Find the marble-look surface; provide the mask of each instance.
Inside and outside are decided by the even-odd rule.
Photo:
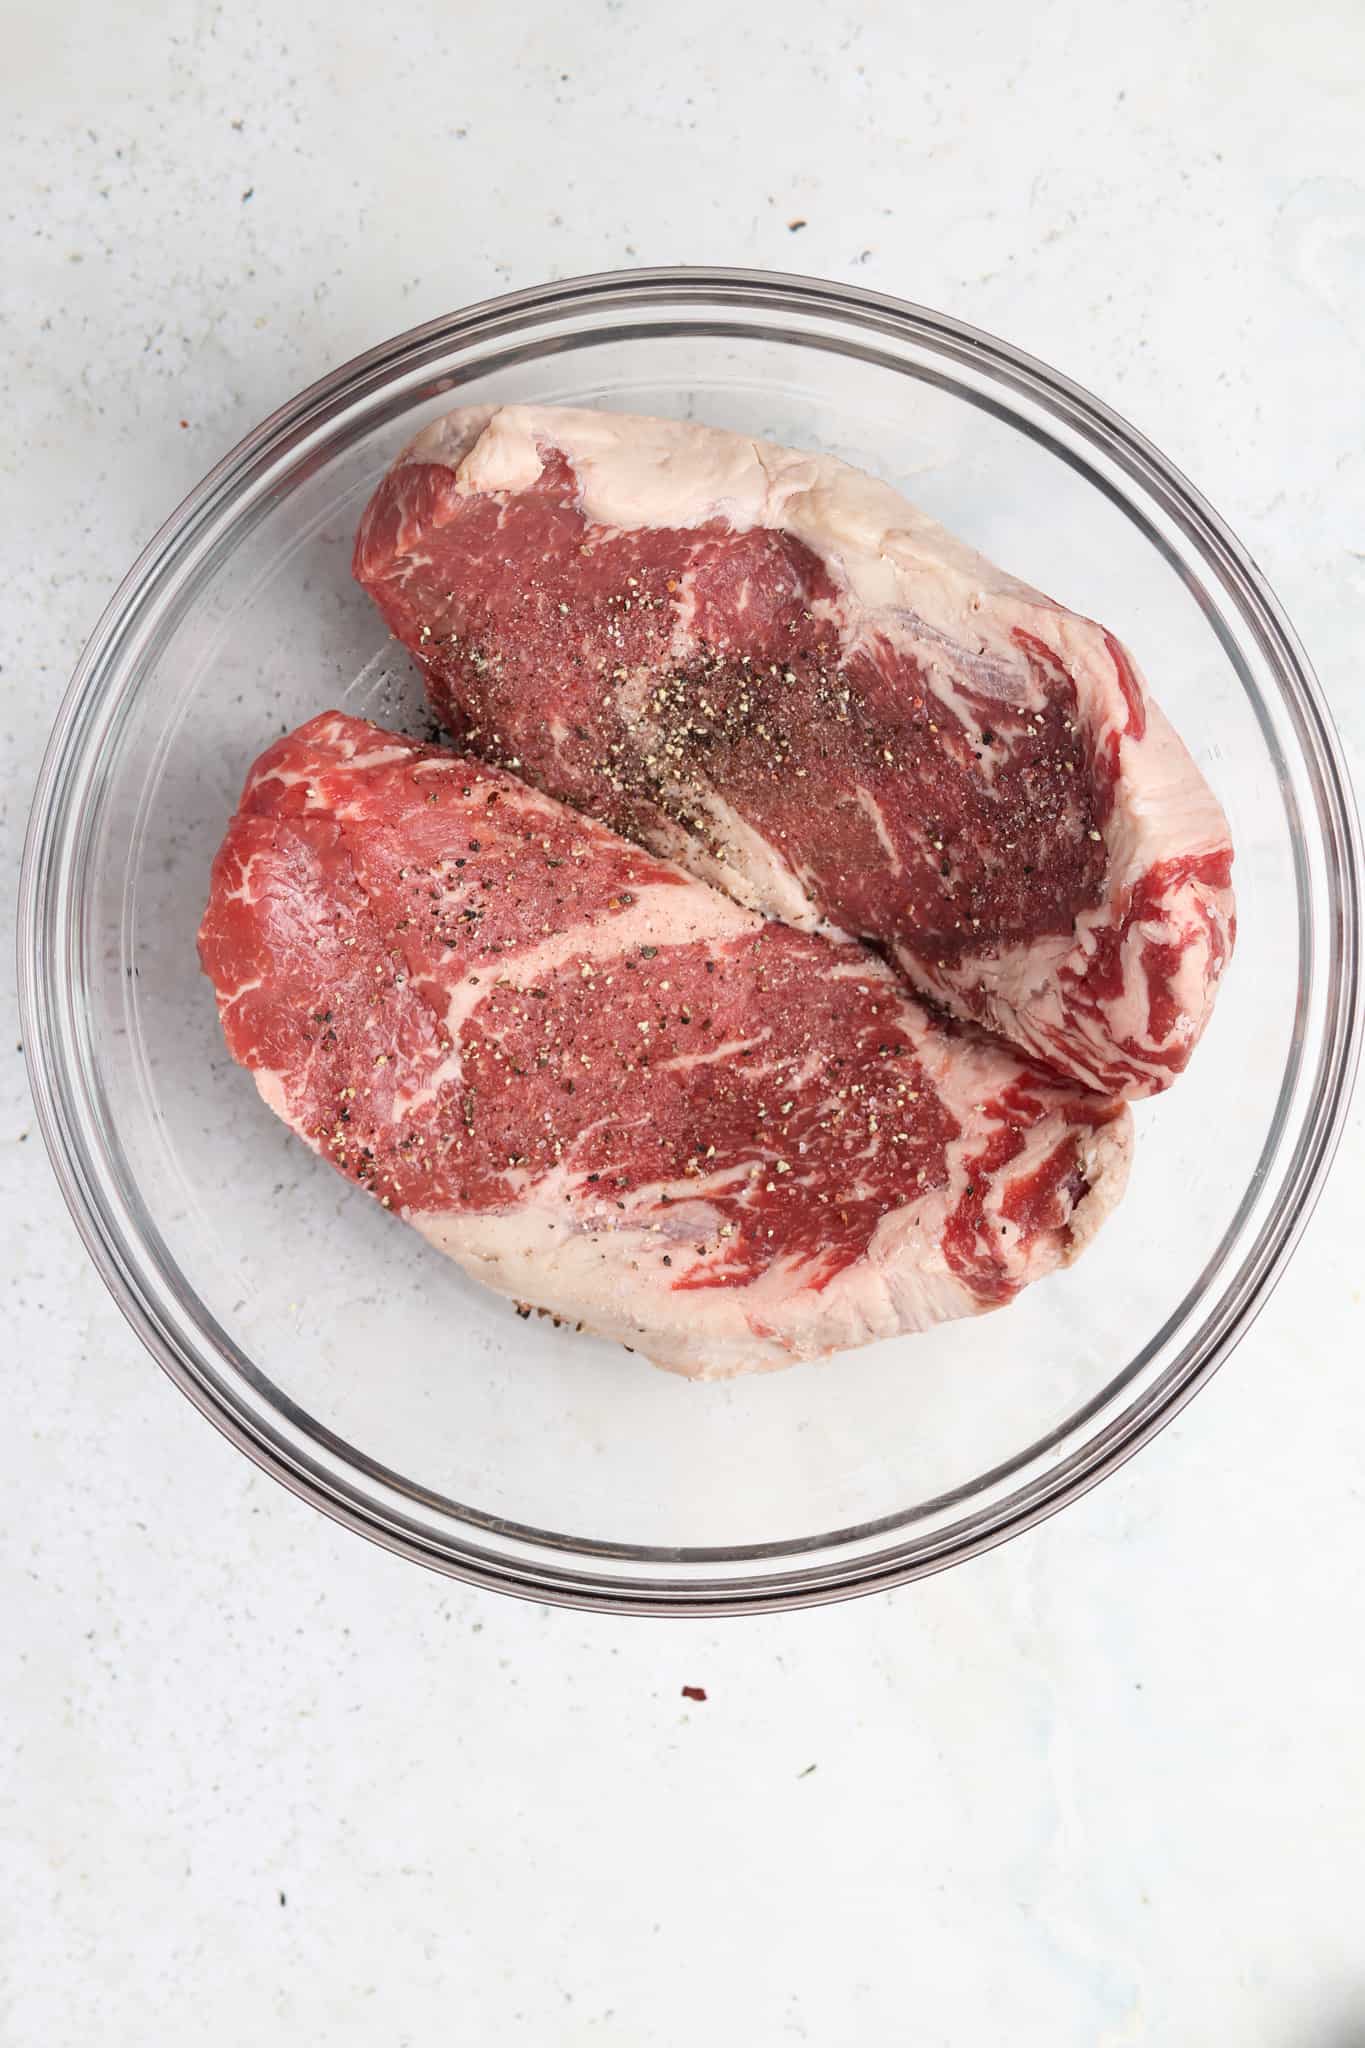
[[[1231,1364],[1151,1449],[1063,1517],[974,1565],[898,1595],[804,1616],[713,1626],[626,1624],[498,1601],[434,1579],[346,1535],[253,1471],[149,1364],[85,1263],[34,1135],[12,1013],[1,1084],[7,1411],[0,1461],[0,2040],[9,2048],[264,2043],[866,2043],[1348,2048],[1365,2041],[1365,1646],[1358,1617],[1365,1529],[1360,1110],[1292,1271]],[[1052,360],[1132,417],[1201,485],[1259,556],[1319,666],[1357,766],[1365,759],[1361,618],[1365,605],[1365,14],[1355,0],[1157,0],[1141,11],[975,0],[961,7],[656,4],[239,7],[55,2],[6,16],[3,65],[4,573],[0,593],[5,871],[13,878],[31,783],[56,697],[103,600],[151,529],[234,439],[297,386],[384,334],[503,287],[636,261],[737,262],[840,276],[946,307]]]

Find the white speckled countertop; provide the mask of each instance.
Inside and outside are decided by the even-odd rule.
[[[246,1465],[145,1358],[85,1263],[31,1125],[12,1016],[2,1084],[8,1414],[0,1457],[0,2039],[7,2048],[593,2042],[1055,2047],[1352,2048],[1365,2041],[1364,1408],[1360,1111],[1291,1273],[1232,1362],[1154,1446],[1075,1508],[983,1561],[897,1595],[801,1616],[709,1626],[615,1622],[504,1602],[444,1583],[343,1533]],[[510,0],[503,6],[130,4],[92,10],[59,0],[7,16],[3,68],[4,574],[0,589],[5,861],[12,878],[42,739],[83,638],[143,539],[212,461],[283,396],[384,334],[508,286],[636,261],[737,262],[845,277],[947,308],[1032,350],[1118,405],[1199,483],[1260,558],[1318,664],[1357,766],[1365,759],[1361,616],[1365,613],[1365,13],[1356,0],[1157,0],[1137,14],[1055,0],[937,7]]]

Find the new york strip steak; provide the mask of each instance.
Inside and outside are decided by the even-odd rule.
[[[1124,1106],[1054,1079],[1002,1046],[929,1017],[888,968],[859,947],[770,921],[492,766],[330,713],[273,744],[255,765],[216,861],[199,943],[230,1047],[270,1106],[319,1153],[488,1284],[702,1378],[773,1366],[995,1307],[1073,1256],[1123,1190],[1131,1128]]]
[[[1164,1088],[1186,1063],[1209,1014],[1234,935],[1229,829],[1216,799],[1115,637],[996,569],[882,484],[843,463],[696,426],[587,411],[507,407],[459,410],[425,431],[399,458],[368,506],[355,547],[355,573],[424,668],[432,706],[463,748],[500,764],[765,913],[807,930],[825,925],[874,942],[921,992],[1103,1092],[1139,1096]]]

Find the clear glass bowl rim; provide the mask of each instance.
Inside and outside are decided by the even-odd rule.
[[[1078,1498],[1156,1434],[1225,1360],[1266,1301],[1313,1210],[1345,1123],[1365,1019],[1360,986],[1360,902],[1365,879],[1358,822],[1343,752],[1312,667],[1265,579],[1230,530],[1182,474],[1114,410],[1039,360],[949,315],[861,288],[781,273],[680,266],[585,275],[499,296],[409,330],[350,360],[279,407],[229,452],[160,528],[117,589],[83,651],[55,720],[36,786],[21,870],[18,933],[20,1015],[36,1114],[62,1193],[88,1251],[123,1314],[168,1375],[231,1441],[302,1499],[394,1552],[475,1584],[562,1605],[667,1615],[752,1612],[808,1606],[906,1583],[991,1548]],[[217,1379],[160,1319],[140,1282],[80,1124],[87,1105],[59,1023],[75,932],[61,927],[64,881],[58,856],[69,820],[71,767],[98,716],[128,683],[119,668],[126,640],[166,577],[255,477],[356,402],[454,350],[582,311],[729,306],[845,319],[916,344],[1013,388],[1080,433],[1149,493],[1203,558],[1252,628],[1294,715],[1313,789],[1330,893],[1324,940],[1329,1010],[1304,1120],[1275,1205],[1244,1260],[1215,1327],[1109,1426],[1082,1444],[1047,1477],[924,1542],[911,1536],[877,1552],[740,1579],[611,1578],[556,1558],[501,1557],[474,1540],[440,1538],[307,1459],[230,1402]]]

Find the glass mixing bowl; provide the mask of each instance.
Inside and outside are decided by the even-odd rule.
[[[1342,758],[1307,662],[1259,573],[1207,505],[1133,429],[1056,373],[952,319],[869,293],[798,278],[675,269],[591,278],[512,295],[418,329],[364,355],[286,405],[221,462],[152,542],[105,613],[61,707],[36,796],[23,879],[21,973],[26,1039],[42,1127],[72,1212],[115,1298],[155,1357],[227,1435],[298,1494],[396,1551],[461,1577],[546,1600],[652,1612],[739,1611],[798,1605],[891,1586],[972,1555],[1074,1498],[1160,1428],[1228,1353],[1267,1297],[1320,1187],[1343,1116],[1358,1033],[1359,849]],[[414,672],[348,574],[360,508],[396,450],[451,404],[512,399],[679,415],[838,454],[880,474],[1006,567],[1122,634],[1227,807],[1237,850],[1240,942],[1204,1046],[1170,1096],[1137,1108],[1138,1146],[1128,1198],[1075,1268],[1034,1288],[1005,1313],[749,1381],[698,1386],[661,1373],[620,1349],[516,1316],[317,1160],[274,1119],[227,1056],[194,945],[211,861],[251,760],[276,733],[331,705],[400,725],[422,719]]]

